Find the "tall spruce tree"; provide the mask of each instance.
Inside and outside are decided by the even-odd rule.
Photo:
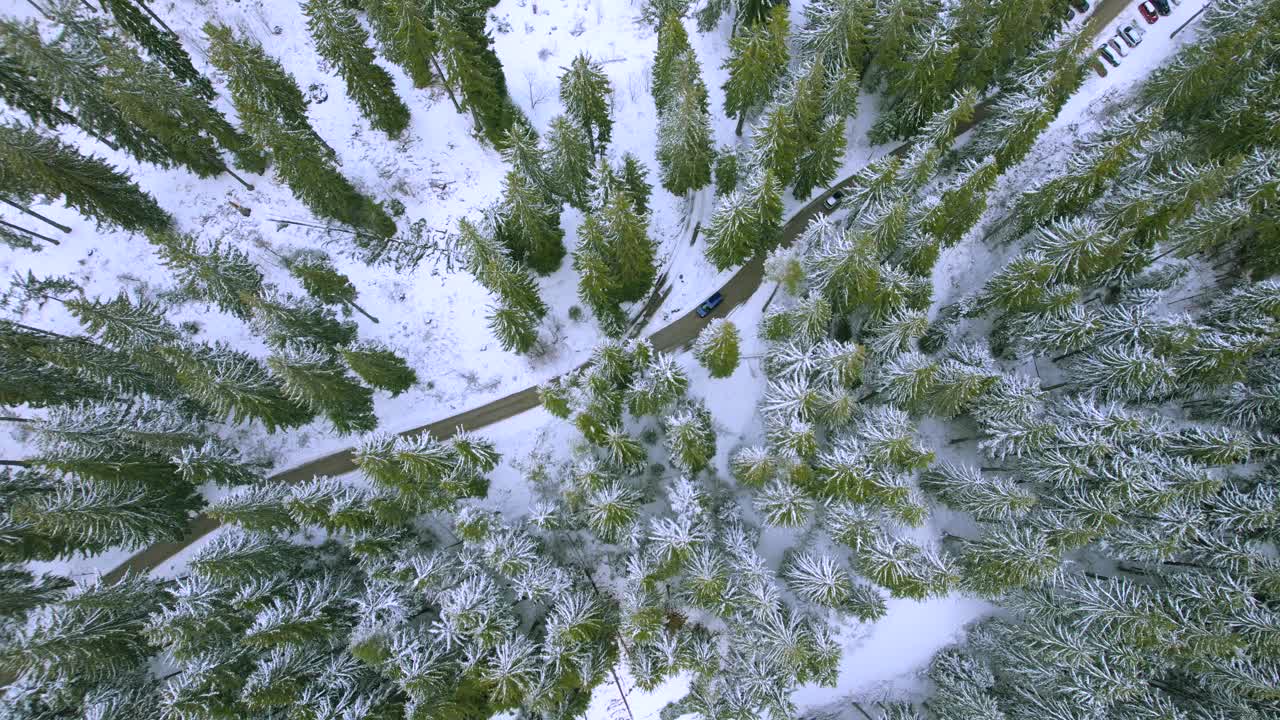
[[[74,148],[54,138],[43,136],[33,129],[12,124],[0,125],[0,177],[8,191],[62,199],[65,204],[100,223],[109,223],[131,231],[161,231],[169,228],[173,221],[170,215],[125,175],[98,158],[81,154]]]
[[[255,40],[235,36],[227,26],[210,23],[204,27],[210,43],[210,61],[226,75],[233,101],[246,131],[260,145],[272,152],[277,176],[316,214],[386,237],[395,234],[395,224],[380,204],[359,193],[334,166],[332,149],[316,134],[306,117],[307,104],[293,78]]]
[[[362,5],[373,27],[374,36],[381,46],[385,57],[403,68],[417,88],[422,89],[430,86],[435,78],[432,63],[437,53],[436,38],[429,13],[423,5],[413,0],[363,0]]]
[[[735,36],[730,43],[731,53],[723,67],[729,71],[729,77],[724,86],[724,109],[727,115],[739,117],[734,133],[740,136],[748,113],[763,106],[768,102],[786,70],[789,59],[787,43],[790,30],[786,5],[778,5],[771,11],[768,21],[751,27]]]
[[[611,137],[613,123],[611,118],[613,89],[602,65],[593,61],[584,53],[579,53],[560,77],[560,98],[567,116],[583,129],[593,154],[604,154]]]
[[[410,119],[409,110],[395,93],[394,82],[389,74],[376,64],[374,54],[368,46],[369,37],[352,9],[339,0],[305,0],[303,9],[308,18],[307,24],[319,54],[331,68],[335,68],[346,84],[348,95],[358,106],[374,128],[385,132],[392,138],[398,137],[408,125]]]
[[[178,79],[194,88],[206,100],[212,100],[215,95],[211,82],[193,66],[190,56],[182,46],[177,36],[167,29],[159,29],[139,6],[143,0],[103,0],[104,9],[110,13],[122,30],[142,46],[154,58],[163,64]]]
[[[663,187],[674,194],[682,195],[705,186],[711,181],[711,169],[714,156],[714,146],[712,141],[706,88],[701,78],[696,56],[691,49],[673,61],[671,107],[659,118],[657,154]]]
[[[494,146],[500,146],[507,130],[516,119],[518,112],[509,96],[500,62],[491,47],[492,41],[483,31],[483,22],[472,19],[461,19],[446,13],[436,13],[434,19],[440,63],[447,85],[461,96],[461,108],[471,113],[478,131]]]

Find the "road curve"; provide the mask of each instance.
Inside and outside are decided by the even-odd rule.
[[[708,318],[701,318],[692,310],[650,335],[648,339],[658,351],[672,351],[691,343],[710,319],[727,315],[731,310],[747,301],[764,280],[763,258],[756,257],[741,267],[719,290],[725,299]],[[428,433],[439,439],[449,438],[458,430],[475,430],[522,413],[539,405],[537,386],[527,388],[442,420],[402,432],[405,437]],[[191,520],[183,537],[179,540],[153,544],[136,553],[102,576],[110,583],[128,573],[150,571],[219,527],[219,522],[204,514],[199,514]],[[300,483],[318,475],[335,476],[356,470],[351,448],[304,463],[271,476],[267,480],[282,483]],[[851,184],[856,173],[835,184],[792,216],[782,229],[782,245],[790,245],[813,219],[826,213],[825,203],[830,194]],[[1105,0],[1088,19],[1084,34],[1092,38],[1129,5],[1129,0]],[[986,103],[978,107],[974,119],[957,130],[958,134],[968,130],[985,115]],[[887,154],[900,155],[907,153],[909,144],[903,143]]]

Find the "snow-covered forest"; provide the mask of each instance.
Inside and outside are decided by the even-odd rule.
[[[7,0],[0,15],[0,613],[0,720],[484,720],[490,717],[612,720],[1255,720],[1280,717],[1280,0]]]

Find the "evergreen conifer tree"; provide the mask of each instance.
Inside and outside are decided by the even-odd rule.
[[[545,275],[558,269],[566,251],[563,244],[563,231],[559,226],[559,212],[549,202],[543,190],[533,185],[528,176],[513,170],[505,177],[503,202],[496,208],[495,237],[510,253],[512,258],[527,265],[536,272]]]
[[[730,43],[731,53],[724,66],[729,72],[729,78],[724,86],[725,97],[724,106],[726,114],[739,117],[735,132],[740,137],[747,113],[762,106],[769,100],[789,61],[787,42],[790,30],[786,5],[776,5],[771,12],[768,21],[751,27],[736,35]]]
[[[414,386],[417,382],[416,372],[410,368],[404,359],[388,348],[366,343],[340,348],[339,353],[352,371],[371,387],[388,391],[395,397]]]
[[[674,105],[680,93],[679,89],[681,66],[687,53],[692,50],[687,34],[679,14],[671,13],[662,18],[658,27],[658,43],[652,71],[651,91],[658,114],[663,115]]]
[[[61,197],[66,205],[99,222],[111,223],[129,231],[166,230],[172,223],[172,217],[125,175],[96,157],[82,155],[72,147],[54,138],[44,137],[33,129],[9,124],[0,126],[0,175],[8,189],[52,198]]]
[[[220,156],[215,142],[234,154],[237,164],[244,169],[259,173],[265,170],[265,158],[252,147],[252,141],[235,129],[190,86],[178,83],[163,69],[136,56],[126,45],[105,44],[104,51],[106,70],[102,85],[103,91],[124,117],[144,129],[164,147],[170,160],[187,168],[200,177],[210,177],[226,171],[250,190],[254,187],[230,171]]]
[[[312,250],[301,250],[282,256],[283,263],[289,271],[302,285],[308,295],[319,302],[329,305],[343,305],[359,312],[374,323],[379,323],[378,319],[372,316],[355,302],[359,293],[348,277],[337,270],[329,256],[322,251]]]
[[[366,230],[375,235],[389,237],[395,233],[395,223],[380,205],[360,193],[334,167],[332,149],[316,134],[306,117],[307,103],[293,78],[256,41],[236,37],[227,26],[210,23],[204,27],[209,41],[210,61],[225,74],[233,101],[245,130],[258,144],[271,152],[278,177],[315,213]]]
[[[491,39],[483,33],[483,24],[478,29],[475,22],[466,22],[447,13],[435,13],[434,20],[440,63],[447,84],[462,96],[462,108],[470,112],[480,133],[495,146],[500,145],[505,134],[516,118],[517,112],[508,94],[500,62],[491,48]]]
[[[436,39],[430,17],[425,7],[411,0],[364,0],[362,4],[372,24],[375,36],[382,48],[385,57],[403,68],[413,82],[415,88],[421,89],[430,86],[435,78],[431,65],[437,53]]]
[[[707,368],[712,378],[722,378],[730,376],[737,367],[740,356],[739,344],[740,340],[738,330],[734,324],[724,319],[717,319],[711,321],[699,334],[694,346],[694,355],[703,366]]]
[[[560,77],[560,97],[567,116],[581,127],[587,138],[588,144],[593,154],[604,154],[611,136],[612,127],[611,110],[613,89],[600,64],[592,61],[585,53],[580,53]]]
[[[104,0],[104,9],[110,13],[122,30],[140,44],[153,57],[165,65],[176,78],[190,85],[206,100],[212,100],[215,95],[212,83],[193,66],[190,56],[182,46],[177,37],[166,29],[161,31],[138,6],[143,0]]]
[[[547,155],[549,176],[556,189],[556,195],[571,206],[583,211],[587,210],[592,166],[591,150],[584,132],[562,115],[552,119],[547,135],[548,150]]]
[[[368,34],[360,24],[354,11],[338,0],[305,0],[303,9],[308,18],[308,28],[316,44],[318,54],[341,75],[347,87],[348,94],[375,128],[383,131],[393,138],[398,137],[408,125],[410,118],[408,109],[396,94],[391,76],[376,64],[373,52],[368,46]]]
[[[167,156],[160,144],[143,130],[127,120],[104,95],[98,75],[103,64],[102,49],[92,38],[100,34],[101,22],[72,14],[58,16],[70,26],[50,42],[45,43],[36,24],[0,19],[0,46],[15,76],[27,80],[27,92],[55,101],[65,102],[79,127],[141,161],[165,164]]]
[[[340,433],[364,432],[373,430],[378,422],[373,412],[372,391],[350,377],[333,355],[315,346],[295,343],[282,348],[268,358],[267,362],[273,374],[278,377],[287,396],[295,401],[325,416]]]
[[[782,213],[781,188],[770,172],[766,170],[753,177],[747,187],[731,193],[722,200],[706,230],[706,256],[717,268],[722,270],[745,262],[755,255],[770,251],[779,231]]]
[[[660,165],[663,187],[674,194],[683,195],[704,186],[710,182],[714,150],[709,122],[707,94],[693,50],[688,50],[675,60],[671,69],[672,81],[671,107],[659,118],[657,158]]]

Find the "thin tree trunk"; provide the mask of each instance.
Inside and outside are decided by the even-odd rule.
[[[72,229],[24,207],[4,198],[0,198],[0,202],[10,206],[25,214],[32,216],[48,224],[61,230],[65,233],[71,233]]]
[[[975,439],[971,436],[966,436],[968,437],[963,437],[952,439],[948,441],[948,445],[955,445]]]
[[[34,0],[25,0],[31,6],[43,17],[47,20],[52,20],[53,18],[47,13],[45,9],[41,8]],[[85,0],[80,1],[85,2]],[[92,10],[92,7],[89,8]]]
[[[354,302],[348,302],[346,304],[376,324],[380,324],[380,321]]]
[[[25,330],[39,334],[45,335],[71,341],[89,342],[81,338],[77,338],[35,327],[11,320],[6,320],[8,323]]]
[[[335,226],[329,226],[292,220],[273,218],[269,218],[268,221],[287,225],[293,225],[331,231],[346,232],[358,236],[366,236],[370,235],[369,233]]]
[[[16,416],[0,416],[0,422],[9,422],[28,423],[33,421],[29,418],[25,418]]]
[[[1084,349],[1077,350],[1062,354],[1055,357],[1051,358],[1051,362],[1055,363],[1055,364],[1061,361],[1075,356],[1086,351]]]
[[[432,54],[431,62],[437,73],[440,77],[443,85],[449,97],[457,112],[461,113],[462,110],[451,86],[448,78],[440,67],[436,57]]]
[[[1041,389],[1047,392],[1055,390],[1073,384],[1069,382],[1062,382],[1046,387],[1044,387]]]
[[[737,124],[735,130],[735,136],[741,137],[743,133],[743,129],[744,127],[746,114],[745,109],[739,116]]]
[[[874,718],[862,707],[860,703],[852,703],[853,707],[867,719],[865,720],[874,720]]]
[[[224,171],[232,177],[247,189],[251,191],[255,189],[253,185],[242,178],[232,170],[224,162],[223,167]]]
[[[133,2],[149,15],[153,19],[165,30],[176,38],[178,37],[177,33],[172,30],[157,14],[153,12],[143,0],[133,0]]]
[[[47,242],[54,245],[60,245],[60,242],[55,239],[46,236],[16,225],[0,220],[0,225]]]
[[[31,463],[26,461],[6,460],[0,460],[0,466],[28,467],[30,467]]]

